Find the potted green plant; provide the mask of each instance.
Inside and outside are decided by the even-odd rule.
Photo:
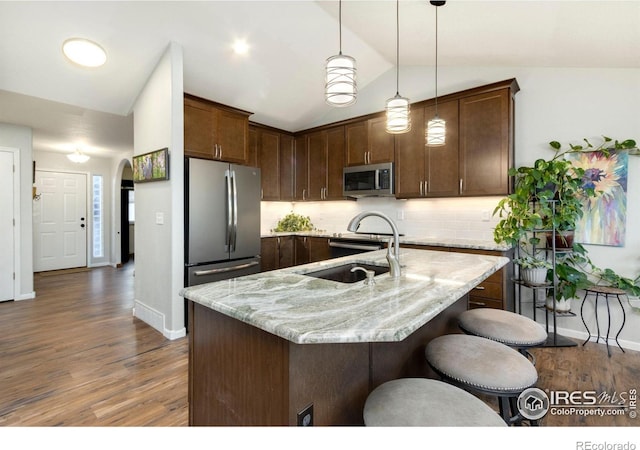
[[[582,203],[583,194],[593,195],[593,190],[584,191],[582,180],[584,169],[572,167],[571,162],[563,158],[566,153],[555,147],[552,141],[551,146],[557,151],[551,160],[539,159],[530,167],[524,166],[510,170],[509,174],[514,177],[514,186],[513,193],[501,200],[494,210],[494,215],[498,214],[501,219],[494,230],[494,237],[497,242],[505,242],[514,246],[533,230],[553,231],[558,235],[563,236],[563,240],[556,247],[571,248],[572,240],[566,235],[575,229],[575,224],[583,214]]]
[[[556,254],[555,265],[555,271],[550,271],[548,278],[549,283],[553,281],[553,275],[555,274],[556,280],[555,299],[551,296],[547,297],[546,302],[546,307],[551,310],[555,310],[559,312],[567,312],[571,310],[571,301],[576,298],[578,290],[585,289],[589,287],[592,283],[589,279],[588,274],[594,267],[591,261],[588,257],[586,249],[580,244],[574,242],[571,251],[564,251]]]
[[[546,283],[548,276],[548,271],[553,267],[551,263],[545,259],[535,257],[530,255],[526,255],[521,257],[514,259],[514,263],[519,264],[519,269],[520,279],[524,282],[531,285],[542,285]]]
[[[304,216],[291,212],[280,219],[273,231],[278,232],[289,232],[308,231],[312,231],[314,228],[309,216]]]
[[[583,169],[573,167],[570,160],[565,158],[571,153],[601,151],[605,154],[613,150],[629,150],[631,154],[637,154],[636,142],[631,139],[619,141],[604,136],[601,145],[595,146],[587,139],[583,139],[584,144],[570,145],[565,150],[557,140],[548,143],[555,153],[551,159],[539,159],[531,166],[524,166],[510,169],[509,175],[514,177],[513,192],[498,203],[492,214],[500,216],[500,220],[494,230],[494,240],[498,243],[505,243],[514,247],[540,248],[545,246],[562,251],[556,254],[555,270],[548,270],[547,282],[557,282],[556,297],[549,300],[550,307],[560,310],[559,304],[565,299],[575,298],[578,290],[589,286],[588,271],[584,267],[593,267],[586,254],[586,250],[581,245],[573,243],[571,235],[576,223],[583,216],[583,197],[596,195],[594,189],[584,182],[585,173]],[[540,241],[544,231],[551,231],[553,236],[560,236],[555,242],[551,241],[544,244]]]

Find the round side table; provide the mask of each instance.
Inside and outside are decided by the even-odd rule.
[[[583,313],[584,307],[586,300],[589,295],[595,295],[595,313],[597,330],[596,343],[602,337],[606,344],[607,348],[608,356],[611,357],[611,353],[608,342],[610,333],[611,323],[611,316],[609,303],[609,297],[615,297],[619,303],[623,318],[620,328],[615,336],[616,343],[623,353],[625,352],[618,342],[618,338],[626,322],[626,316],[620,296],[627,293],[623,290],[618,288],[606,286],[592,286],[585,290],[585,296],[582,303],[580,311],[582,321],[589,335],[582,345],[584,345],[593,337],[585,321]],[[605,337],[601,336],[598,315],[598,300],[600,296],[604,297],[607,308],[608,320],[607,333]]]

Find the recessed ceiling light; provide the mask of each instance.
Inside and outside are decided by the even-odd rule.
[[[246,40],[242,39],[239,39],[234,42],[233,47],[234,52],[239,55],[243,55],[248,53],[250,47]]]
[[[103,65],[106,61],[106,53],[103,48],[94,42],[81,38],[72,38],[66,40],[63,44],[62,48],[65,55],[69,60],[77,64],[87,67],[98,67]]]

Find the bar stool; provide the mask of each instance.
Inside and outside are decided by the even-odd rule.
[[[524,419],[517,409],[517,398],[526,389],[534,386],[538,378],[537,371],[527,358],[508,346],[482,337],[462,334],[453,334],[437,337],[428,343],[425,350],[425,356],[428,363],[443,380],[470,391],[497,397],[501,416],[506,423],[519,425]],[[531,425],[537,425],[537,421],[531,421]]]
[[[468,392],[449,384],[437,380],[421,378],[405,378],[390,381],[382,384],[372,391],[367,398],[363,413],[365,426],[484,426],[506,426],[505,422],[497,413],[481,400]]]
[[[587,331],[588,335],[587,339],[583,342],[583,346],[593,337],[585,321],[583,312],[585,303],[588,296],[595,294],[595,314],[597,330],[596,343],[598,343],[601,337],[598,316],[598,300],[600,296],[603,296],[607,307],[608,319],[608,324],[606,338],[603,338],[606,344],[608,357],[611,357],[611,353],[608,342],[610,333],[611,323],[611,316],[609,304],[609,296],[617,298],[623,317],[623,321],[615,337],[615,341],[624,354],[625,350],[619,344],[618,338],[626,322],[626,316],[620,295],[626,295],[625,291],[618,288],[606,286],[599,286],[595,285],[585,289],[585,295],[580,309],[581,319]]]
[[[525,316],[504,310],[489,308],[478,308],[465,311],[459,315],[458,320],[459,327],[464,333],[482,337],[496,341],[516,349],[531,360],[535,366],[535,358],[527,349],[539,346],[546,342],[548,335],[543,326]]]

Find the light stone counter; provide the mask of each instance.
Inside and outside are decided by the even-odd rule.
[[[489,276],[509,262],[509,258],[470,254],[408,249],[401,249],[402,276],[393,280],[388,273],[377,276],[375,285],[367,286],[360,282],[348,284],[311,277],[303,274],[319,269],[333,267],[349,262],[368,263],[386,265],[386,249],[283,269],[187,288],[181,293],[185,298],[297,344],[333,343],[392,342],[401,341],[450,306]]]

